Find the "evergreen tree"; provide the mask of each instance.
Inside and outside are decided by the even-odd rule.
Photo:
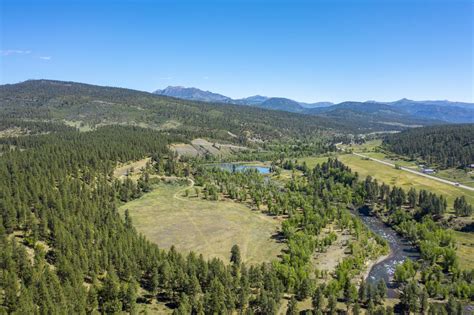
[[[240,266],[241,262],[241,257],[240,250],[239,246],[235,244],[235,245],[232,246],[231,251],[230,262],[237,266]]]

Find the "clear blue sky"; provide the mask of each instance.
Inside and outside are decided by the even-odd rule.
[[[42,78],[75,81],[150,91],[170,85],[193,86],[235,97],[242,97],[257,94],[289,97],[300,101],[395,100],[404,97],[415,99],[444,99],[473,102],[473,1],[448,0],[444,1],[429,0],[319,1],[150,1],[97,1],[0,0],[1,54],[0,83],[13,83],[25,80]]]

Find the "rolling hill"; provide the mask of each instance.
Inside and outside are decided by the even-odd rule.
[[[210,137],[242,142],[247,139],[262,140],[292,136],[309,136],[326,132],[351,132],[350,127],[327,118],[314,117],[252,107],[218,103],[209,103],[184,100],[128,89],[100,86],[71,82],[44,80],[31,80],[20,83],[0,86],[0,117],[7,119],[19,119],[33,121],[46,121],[65,122],[76,125],[97,126],[114,124],[135,125],[174,132],[174,130],[197,137]]]
[[[396,107],[381,103],[369,102],[345,102],[327,107],[319,108],[306,109],[305,112],[307,114],[334,119],[334,120],[345,121],[351,124],[365,124],[377,126],[379,128],[391,128],[394,130],[400,130],[410,128],[443,123],[440,121],[416,117],[396,108]]]
[[[257,106],[261,108],[276,110],[292,112],[300,113],[304,111],[304,107],[302,106],[297,102],[290,99],[285,98],[281,98],[273,97],[275,98],[270,98],[266,100]]]
[[[474,123],[474,104],[468,103],[444,101],[414,101],[406,99],[403,99],[395,102],[387,103],[398,110],[405,112],[416,118],[437,120],[450,123]]]
[[[289,136],[311,136],[321,132],[342,133],[366,133],[391,130],[402,130],[412,127],[470,120],[474,120],[474,109],[464,103],[429,102],[421,104],[415,101],[403,100],[393,103],[363,102],[346,102],[333,105],[323,104],[308,108],[295,101],[284,98],[269,98],[262,96],[255,96],[240,100],[240,104],[230,103],[227,97],[214,93],[184,89],[169,89],[163,92],[174,96],[172,97],[128,89],[92,85],[80,83],[48,80],[31,80],[20,83],[0,86],[0,113],[2,118],[41,121],[65,122],[70,125],[90,127],[114,124],[136,125],[174,132],[177,128],[182,133],[191,134],[196,137],[205,137],[211,135],[217,139],[245,141],[245,139],[271,139]],[[182,91],[181,97],[193,97],[201,101],[184,100],[176,97],[175,91]],[[220,101],[210,101],[218,98]],[[454,114],[449,112],[456,109]],[[203,97],[209,101],[202,101]]]

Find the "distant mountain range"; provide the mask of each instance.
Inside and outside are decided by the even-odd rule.
[[[308,103],[298,102],[290,99],[278,97],[269,97],[258,95],[240,99],[234,99],[220,94],[202,90],[192,87],[189,88],[180,86],[169,86],[166,88],[161,90],[159,89],[153,92],[155,94],[172,97],[189,100],[197,101],[234,104],[252,106],[277,110],[282,110],[294,112],[301,112],[308,108],[323,107],[335,104],[328,102]]]
[[[304,103],[286,98],[262,96],[258,95],[240,99],[235,99],[219,94],[194,88],[178,87],[168,87],[162,90],[158,90],[153,93],[188,100],[216,103],[221,103],[242,105],[282,111],[327,117],[334,119],[349,120],[354,123],[361,122],[369,122],[374,124],[391,125],[401,127],[412,127],[426,125],[448,123],[474,123],[474,103],[452,102],[444,100],[428,101],[415,101],[407,99],[403,99],[393,102],[379,102],[375,101],[355,102],[350,101],[337,104],[329,102]]]
[[[197,101],[211,102],[230,103],[231,98],[215,93],[210,92],[201,90],[196,88],[187,88],[179,86],[169,86],[162,90],[157,90],[153,93],[160,95],[174,97],[182,99]]]

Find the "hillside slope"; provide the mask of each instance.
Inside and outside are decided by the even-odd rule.
[[[414,101],[406,99],[403,99],[395,102],[387,103],[396,109],[407,113],[415,118],[437,120],[452,123],[474,123],[474,104],[469,103],[442,101]]]
[[[317,116],[330,118],[335,120],[344,121],[352,125],[372,125],[377,129],[389,128],[395,130],[402,130],[411,127],[420,127],[420,126],[436,124],[443,122],[434,120],[415,117],[393,106],[387,104],[372,102],[344,102],[333,106],[318,108],[306,109],[306,113]]]
[[[459,125],[450,125],[431,127],[418,128],[387,136],[383,143],[384,147],[397,154],[408,156],[414,159],[419,158],[431,165],[436,165],[442,168],[459,167],[466,167],[474,162],[474,124],[463,124]]]
[[[114,124],[136,125],[172,131],[174,129],[199,137],[211,136],[217,138],[236,139],[258,139],[262,140],[296,135],[309,136],[325,131],[332,132],[337,131],[350,132],[350,128],[326,118],[312,117],[245,106],[187,101],[128,89],[98,86],[80,83],[44,80],[31,80],[16,84],[0,86],[0,117],[7,118],[35,120],[66,121],[85,124],[92,126]]]

